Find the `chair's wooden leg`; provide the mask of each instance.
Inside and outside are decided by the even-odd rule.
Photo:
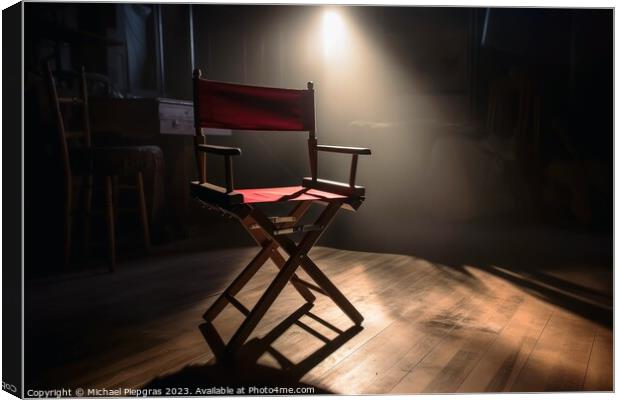
[[[299,265],[301,251],[289,259],[263,294],[250,313],[230,340],[225,350],[229,354],[234,354],[243,344],[280,293]]]
[[[272,240],[261,230],[250,229],[250,225],[254,225],[258,222],[250,216],[244,219],[242,223],[248,232],[255,240],[259,245],[264,246]],[[292,280],[291,283],[300,294],[308,303],[312,303],[316,300],[316,296],[306,287]],[[299,220],[311,206],[311,201],[302,201],[296,206],[289,215],[294,217]],[[277,244],[270,256],[275,265],[280,269],[283,267],[286,261],[277,250],[278,246]],[[291,226],[295,224],[295,222],[282,225],[285,227]],[[294,274],[294,278],[298,278],[296,274]]]
[[[363,321],[363,317],[358,311],[331,281],[309,257],[306,257],[302,260],[301,265],[304,270],[317,284],[322,289],[323,289],[336,305],[355,323],[359,325]],[[294,242],[289,237],[279,237],[278,239],[282,247],[288,252],[293,252],[296,247]]]
[[[304,270],[317,284],[321,288],[325,291],[332,300],[355,324],[360,325],[364,318],[361,314],[344,295],[318,267],[310,258],[306,257],[302,261],[301,265]]]
[[[308,211],[312,204],[312,201],[301,201],[295,206],[289,215],[293,217],[295,217],[296,220],[300,220],[307,211]],[[286,225],[290,226],[293,226],[296,222],[292,222],[292,223]]]
[[[292,280],[291,283],[307,303],[314,303],[316,296],[306,287]],[[250,234],[259,245],[265,246],[269,243],[273,243],[273,241],[266,236],[261,230],[253,229],[247,229]],[[275,242],[275,247],[269,256],[278,269],[282,269],[286,261],[278,251],[278,247],[281,247]],[[244,222],[244,226],[247,223],[251,225],[257,223],[253,219],[249,218]],[[293,274],[293,276],[298,278],[297,274]]]
[[[202,317],[208,321],[212,321],[216,318],[229,302],[225,295],[235,296],[247,283],[267,260],[270,256],[270,254],[277,246],[274,242],[270,242],[268,245],[264,246],[262,250],[257,254],[237,277],[209,308]]]
[[[71,244],[72,222],[72,205],[73,189],[72,178],[69,174],[66,178],[64,213],[64,229],[63,233],[64,247],[63,261],[65,269],[68,268],[71,254]]]
[[[243,344],[280,293],[286,284],[291,278],[301,262],[306,256],[306,254],[319,238],[324,230],[314,231],[306,233],[299,243],[296,249],[280,270],[278,274],[258,301],[250,313],[230,340],[226,348],[227,354],[234,354]],[[328,206],[317,220],[317,224],[326,227],[339,209],[341,203],[335,202]],[[252,216],[258,216],[261,220],[266,219],[259,210],[254,209]]]
[[[108,253],[110,269],[111,272],[115,271],[116,263],[115,232],[115,221],[113,199],[112,176],[105,176],[105,194],[106,216],[108,239]]]
[[[83,246],[83,252],[85,256],[88,256],[90,248],[91,222],[92,202],[93,180],[92,175],[88,175],[85,179],[84,207],[84,214],[83,229],[84,233]]]
[[[143,176],[142,172],[138,172],[137,177],[137,185],[138,189],[139,201],[140,216],[143,233],[144,246],[148,252],[150,249],[150,234],[147,210],[145,196],[144,187]]]
[[[263,229],[258,230],[254,229],[249,229],[250,224],[251,225],[257,224],[257,221],[249,215],[243,222],[245,226],[250,234],[258,244],[262,245],[268,241],[271,241]],[[299,201],[288,216],[295,217],[295,221],[287,224],[283,224],[282,227],[287,227],[295,225],[296,221],[299,221],[310,208],[312,205],[312,201]],[[292,279],[291,284],[308,303],[314,303],[316,297],[308,288]],[[278,268],[282,269],[286,261],[282,255],[277,251],[278,245],[271,254],[271,259]],[[293,274],[293,278],[299,278],[297,274]]]
[[[203,318],[208,321],[213,321],[221,312],[229,302],[227,296],[234,296],[239,292],[264,264],[270,257],[280,270],[286,262],[282,256],[277,252],[278,244],[270,239],[259,230],[250,229],[249,226],[256,223],[253,218],[247,218],[242,221],[243,226],[247,229],[250,234],[262,248],[261,250],[221,295],[216,300],[203,315]],[[307,288],[299,284],[294,284],[295,287],[308,303],[312,303],[317,299]],[[304,213],[308,208],[309,205],[302,207],[296,207],[291,214],[298,217]]]
[[[292,280],[291,283],[293,286],[299,293],[308,303],[312,303],[316,300],[316,296],[305,286],[297,282]],[[277,250],[278,245],[271,254],[271,258],[278,268],[282,269],[286,261],[282,256]],[[297,274],[293,274],[293,277],[298,278]]]
[[[304,270],[317,284],[320,288],[324,290],[336,305],[355,323],[359,325],[363,321],[363,317],[359,312],[337,288],[309,257],[304,257],[301,262],[301,265]],[[285,236],[279,236],[274,238],[289,255],[295,254],[298,248],[292,240]],[[257,216],[256,221],[268,232],[273,230],[273,226],[268,219]],[[321,222],[323,215],[317,220],[317,224],[326,227],[331,221],[335,215],[335,211],[329,220]],[[328,209],[334,205],[333,204],[327,207]]]

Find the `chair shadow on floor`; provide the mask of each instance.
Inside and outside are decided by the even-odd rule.
[[[288,388],[313,388],[313,394],[327,394],[331,392],[299,382],[303,376],[360,332],[364,327],[355,325],[345,330],[341,330],[309,311],[314,304],[306,303],[291,314],[284,320],[261,338],[254,338],[245,343],[234,358],[224,357],[225,344],[211,322],[206,322],[199,327],[215,356],[215,362],[204,365],[190,366],[170,375],[158,377],[146,384],[143,388],[166,388],[177,387],[188,388],[192,394],[199,388],[219,387],[223,386],[236,390],[243,387],[247,395],[249,387]],[[271,345],[293,325],[297,325],[323,342],[323,345],[296,365]],[[334,338],[329,339],[300,320],[303,316],[310,317],[338,334]],[[280,369],[259,364],[258,360],[266,352],[279,363]],[[278,394],[276,393],[253,393],[257,394]]]

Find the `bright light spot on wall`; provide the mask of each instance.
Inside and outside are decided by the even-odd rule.
[[[345,31],[345,26],[340,14],[334,11],[326,11],[323,17],[323,41],[324,55],[327,57],[332,57],[344,49],[346,32]]]

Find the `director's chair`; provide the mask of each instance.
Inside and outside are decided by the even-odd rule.
[[[212,322],[229,303],[247,316],[225,347],[225,355],[234,355],[241,347],[288,282],[292,285],[308,303],[313,303],[316,298],[311,290],[327,296],[358,326],[364,318],[308,256],[308,252],[317,241],[340,209],[357,210],[365,200],[365,187],[355,185],[358,156],[372,154],[367,148],[318,145],[315,132],[314,97],[313,83],[309,82],[306,90],[296,90],[250,86],[205,80],[198,68],[193,77],[195,131],[195,148],[199,180],[191,182],[191,195],[207,208],[237,218],[262,249],[204,314],[204,320]],[[309,132],[308,144],[311,176],[303,179],[300,186],[247,189],[234,189],[232,157],[241,155],[240,148],[207,145],[202,128],[218,128],[257,131],[294,131]],[[317,179],[317,155],[319,151],[351,154],[352,159],[349,184]],[[269,258],[275,263],[279,272],[253,308],[249,310],[234,297],[249,281]],[[224,156],[226,188],[207,182],[206,154]],[[288,215],[268,217],[258,205],[291,202],[296,204]],[[313,224],[298,224],[313,203],[323,204],[325,208]],[[300,278],[295,272],[300,266],[315,283]],[[298,244],[287,235],[304,232]],[[289,258],[285,259],[277,249],[282,248]]]

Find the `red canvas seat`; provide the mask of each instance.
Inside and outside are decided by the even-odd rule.
[[[270,203],[292,201],[314,201],[338,199],[344,199],[346,196],[318,190],[305,188],[301,186],[292,186],[290,187],[264,188],[246,189],[237,189],[236,192],[241,193],[246,204],[255,203]]]
[[[237,218],[261,248],[259,252],[206,312],[204,318],[209,324],[229,304],[247,316],[225,347],[223,356],[231,356],[239,350],[286,284],[291,283],[308,304],[317,299],[311,290],[327,296],[358,326],[364,318],[312,260],[307,254],[341,208],[357,210],[365,200],[365,187],[355,185],[358,156],[371,154],[367,148],[318,145],[315,133],[314,92],[312,82],[303,90],[258,87],[211,81],[202,79],[200,70],[195,70],[194,75],[195,146],[198,180],[190,183],[191,195],[206,206]],[[234,189],[232,157],[241,156],[241,148],[207,145],[202,127],[253,131],[260,130],[297,132],[307,132],[310,170],[310,177],[300,179],[301,186],[266,188]],[[256,304],[250,310],[234,297],[269,258],[281,269]],[[342,183],[319,179],[317,175],[317,156],[320,151],[351,154],[350,182]],[[221,187],[208,182],[206,170],[206,154],[223,156],[227,187]],[[294,208],[285,216],[267,216],[259,205],[294,202]],[[325,207],[314,223],[302,225],[299,221],[314,203]],[[315,283],[301,279],[295,272],[301,267]],[[296,243],[288,235],[303,232],[301,239]],[[285,260],[277,248],[281,249],[290,257]]]

